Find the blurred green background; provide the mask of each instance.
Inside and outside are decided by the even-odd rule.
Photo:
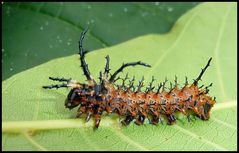
[[[198,5],[198,2],[149,2],[145,3],[120,2],[116,3],[82,2],[71,2],[67,3],[59,2],[34,2],[30,3],[14,2],[3,2],[2,7],[2,81],[17,73],[43,63],[52,59],[77,53],[78,49],[78,42],[80,34],[84,27],[89,26],[90,29],[85,40],[85,49],[89,51],[114,45],[142,35],[150,34],[154,33],[161,34],[169,32],[176,21],[180,16],[190,9]]]

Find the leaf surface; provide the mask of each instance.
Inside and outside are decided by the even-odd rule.
[[[186,11],[198,4],[194,2],[188,3],[169,3],[165,2],[145,3],[127,3],[129,2],[116,3],[80,2],[82,3],[70,2],[34,2],[30,3],[18,2],[5,2],[2,7],[3,9],[2,13],[3,25],[2,31],[3,33],[2,48],[3,80],[15,74],[48,61],[52,59],[66,56],[74,54],[78,48],[77,44],[80,32],[89,24],[90,28],[87,39],[88,39],[85,43],[85,49],[92,51],[97,49],[111,46],[128,40],[144,34],[153,33],[159,34],[168,32],[172,27],[176,20]]]
[[[166,76],[172,83],[176,74],[179,82],[182,86],[186,75],[191,83],[196,78],[210,57],[213,58],[212,62],[203,77],[199,85],[209,85],[212,81],[213,85],[210,91],[210,96],[217,96],[217,102],[211,113],[211,117],[209,121],[204,121],[198,120],[188,123],[186,118],[181,116],[176,125],[170,126],[165,124],[154,126],[147,123],[142,126],[138,126],[132,123],[127,127],[120,127],[117,116],[104,116],[98,130],[93,130],[93,122],[84,123],[84,119],[73,119],[76,113],[77,109],[70,111],[64,108],[64,101],[70,89],[44,90],[40,86],[54,83],[48,79],[49,76],[71,78],[84,82],[85,78],[80,67],[79,56],[75,55],[52,60],[41,65],[17,74],[3,82],[2,99],[3,140],[2,145],[3,150],[161,150],[237,150],[237,116],[236,61],[236,39],[236,14],[237,10],[236,3],[203,3],[187,13],[177,21],[170,33],[163,35],[147,35],[136,38],[121,44],[89,53],[86,57],[92,76],[98,78],[99,71],[104,69],[106,55],[110,55],[110,63],[111,73],[119,67],[124,62],[131,62],[140,60],[152,65],[152,69],[138,66],[129,68],[122,73],[121,76],[129,72],[131,78],[134,74],[138,80],[144,75],[147,82],[151,81],[151,76],[155,77],[158,83],[164,81]]]

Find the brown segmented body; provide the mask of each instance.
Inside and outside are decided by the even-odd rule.
[[[102,113],[106,111],[109,114],[116,113],[121,117],[125,118],[121,121],[123,125],[127,125],[134,120],[137,125],[142,125],[147,117],[150,124],[156,124],[160,121],[162,124],[162,116],[168,120],[168,124],[174,124],[176,121],[175,113],[180,112],[187,116],[188,120],[190,120],[190,114],[194,115],[203,120],[208,120],[210,117],[210,113],[211,109],[216,102],[214,96],[214,100],[208,95],[209,89],[208,89],[212,84],[204,88],[198,86],[198,82],[208,67],[212,59],[211,57],[206,65],[202,70],[198,77],[189,85],[186,77],[185,85],[180,88],[177,83],[177,78],[175,78],[175,84],[173,88],[170,81],[171,88],[169,90],[165,90],[166,80],[158,86],[157,91],[154,91],[153,83],[154,77],[145,91],[141,91],[143,84],[143,77],[136,89],[134,85],[134,77],[131,81],[130,79],[127,87],[124,82],[128,79],[128,74],[124,79],[115,77],[125,68],[129,66],[141,65],[147,67],[151,67],[151,66],[140,61],[124,64],[109,77],[109,56],[106,56],[106,64],[104,73],[100,72],[99,83],[96,82],[91,75],[85,60],[85,52],[83,52],[82,42],[87,31],[87,29],[81,33],[81,38],[79,42],[79,50],[81,64],[84,74],[88,80],[87,84],[78,82],[74,80],[69,79],[49,77],[52,81],[68,82],[66,83],[47,86],[43,86],[43,88],[48,89],[66,87],[70,87],[72,88],[65,101],[65,106],[70,109],[79,106],[76,117],[80,117],[81,115],[86,114],[86,121],[89,121],[92,116],[95,118],[95,127],[98,128],[101,118]],[[114,85],[119,78],[123,80],[121,85]]]
[[[182,113],[187,116],[189,110],[193,111],[197,116],[204,120],[209,119],[209,114],[211,107],[215,104],[215,100],[212,100],[212,98],[205,94],[198,96],[200,92],[205,92],[204,90],[200,90],[197,86],[193,85],[182,87],[184,88],[180,90],[177,86],[173,88],[170,93],[166,91],[161,91],[163,92],[157,93],[152,91],[148,93],[140,92],[135,92],[131,90],[115,89],[115,86],[108,86],[110,92],[104,95],[104,97],[108,97],[108,101],[106,98],[103,98],[103,102],[101,104],[102,110],[105,110],[108,114],[113,112],[117,113],[121,116],[126,116],[130,114],[136,120],[137,124],[141,124],[144,122],[138,118],[141,116],[151,119],[149,118],[153,116],[159,119],[161,116],[172,117],[174,118],[174,115],[177,111]],[[168,119],[170,125],[171,124],[175,123],[176,120]],[[210,105],[210,108],[204,108],[205,104]],[[156,120],[153,124],[157,124]],[[92,103],[89,100],[88,103]]]

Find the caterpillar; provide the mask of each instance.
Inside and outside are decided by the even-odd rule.
[[[208,67],[209,67],[212,58],[209,59],[205,67],[201,71],[198,77],[194,80],[192,84],[188,83],[187,76],[184,86],[180,88],[177,82],[177,78],[175,75],[175,82],[174,87],[170,81],[170,87],[167,91],[165,86],[167,81],[167,79],[163,82],[159,84],[156,91],[154,91],[153,81],[155,81],[154,76],[145,91],[140,90],[144,85],[144,77],[139,81],[138,86],[134,86],[135,78],[129,80],[129,84],[127,87],[125,81],[129,79],[128,74],[123,78],[118,77],[116,76],[127,67],[132,66],[137,66],[152,67],[150,65],[140,61],[122,64],[122,66],[113,73],[111,75],[109,65],[110,59],[108,54],[106,57],[106,64],[104,70],[104,72],[100,71],[99,76],[99,80],[98,84],[91,75],[87,64],[85,60],[86,51],[83,51],[83,41],[88,29],[87,27],[81,34],[79,42],[79,48],[80,62],[84,75],[87,79],[87,83],[81,83],[75,80],[55,77],[49,77],[50,80],[64,82],[61,84],[43,86],[44,89],[51,89],[55,88],[72,87],[65,101],[65,107],[71,110],[79,105],[76,116],[77,119],[84,114],[86,117],[85,119],[87,123],[91,118],[93,116],[95,120],[95,128],[98,128],[101,120],[102,113],[105,112],[109,114],[115,113],[124,119],[121,121],[122,125],[129,125],[131,121],[138,125],[144,124],[145,119],[147,118],[151,124],[156,125],[160,122],[163,123],[162,118],[166,118],[168,124],[171,125],[176,123],[177,118],[175,117],[175,113],[179,112],[186,116],[189,122],[191,120],[190,115],[196,116],[202,120],[208,120],[210,117],[210,111],[216,102],[215,97],[213,98],[208,95],[209,89],[213,83],[203,88],[203,85],[198,88],[198,83]],[[120,79],[122,80],[122,85],[116,85],[115,82]]]

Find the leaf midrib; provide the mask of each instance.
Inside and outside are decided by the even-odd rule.
[[[18,130],[24,129],[25,131],[26,129],[33,130],[45,130],[56,129],[75,128],[87,128],[92,127],[92,122],[86,123],[82,120],[76,119],[64,119],[58,120],[60,119],[56,120],[48,120],[28,121],[6,121],[2,122],[2,132],[19,132]],[[236,100],[232,100],[234,101],[230,101],[217,104],[215,106],[213,109],[213,111],[215,111],[223,109],[232,108],[238,105]],[[99,126],[108,127],[106,128],[111,127],[115,125],[115,121],[111,119],[105,119],[105,122],[107,122],[107,124],[102,124]],[[52,124],[47,124],[50,123]]]
[[[92,127],[92,122],[85,123],[83,120],[69,119],[63,119],[59,120],[48,120],[28,121],[3,121],[2,124],[2,132],[18,132],[24,129],[25,131],[26,129],[33,130],[45,130],[56,129],[75,128],[87,128]],[[215,111],[230,108],[237,106],[237,101],[235,100],[231,101],[230,101],[217,104],[213,109],[213,111]],[[111,127],[115,124],[113,120],[111,119],[105,119],[105,122],[107,122],[107,124],[101,124],[101,126],[107,127]],[[213,117],[216,119],[218,118]],[[228,123],[227,123],[228,125],[230,124]]]
[[[178,129],[179,132],[182,132],[205,143],[214,147],[219,150],[229,150],[225,148],[204,138],[201,136],[200,135],[200,140],[198,135],[177,125],[174,125],[174,128]],[[151,150],[146,148],[145,147],[129,138],[120,131],[114,129],[113,126],[109,126],[109,124],[108,125],[110,130],[122,139],[132,145],[141,150]],[[37,148],[41,150],[47,150],[47,149],[38,143],[28,134],[27,129],[25,126],[24,128],[22,128],[25,130],[20,132],[24,137]],[[230,102],[226,102],[218,104],[218,105],[222,105],[213,109],[215,110],[219,110],[223,108],[225,109],[228,108],[233,107],[238,104],[237,103],[236,101],[228,101]],[[93,125],[88,124],[87,127],[84,123],[84,125],[78,123],[77,125],[78,125],[77,127],[73,127],[71,128],[88,127]],[[69,119],[65,120],[54,120],[60,122],[61,121],[65,122],[69,121],[73,121],[76,119]],[[51,123],[53,122],[49,120],[47,121],[27,121],[30,122],[46,122],[50,121]],[[3,133],[5,128],[6,130],[6,122],[3,122]],[[224,121],[219,121],[224,123],[223,125],[227,124],[227,126],[229,125],[233,127],[235,127],[227,123],[222,122]],[[39,123],[42,125],[50,125],[46,123],[45,123]],[[19,125],[19,122],[25,122],[23,121],[16,121],[18,122],[17,124]],[[108,122],[114,124],[112,120]],[[34,131],[38,129],[31,130],[33,129],[29,130],[34,132]],[[214,117],[213,119],[219,120]],[[58,126],[62,128],[62,126],[60,125]],[[51,125],[55,125],[56,124],[49,124]],[[104,123],[103,125],[100,126],[104,126]],[[37,127],[39,128],[38,125]],[[229,106],[231,107],[228,107]]]
[[[26,131],[31,131],[35,132],[35,130],[48,130],[51,128],[45,128],[41,129],[42,127],[38,126],[41,125],[56,125],[57,121],[58,123],[58,127],[58,128],[55,127],[51,129],[78,128],[80,132],[80,128],[87,128],[92,127],[92,123],[83,123],[83,121],[78,119],[78,124],[76,120],[77,119],[68,119],[64,120],[55,120],[39,121],[12,121],[3,122],[2,127],[3,132],[9,132],[9,126],[8,128],[6,124],[10,124],[12,123],[16,125],[10,125],[13,127],[19,126],[23,122],[28,123],[26,122],[33,124],[31,123],[35,122],[35,125],[38,122],[38,125],[35,126],[36,128],[31,129],[31,128],[23,126],[20,131],[20,133],[24,134],[25,138],[29,137],[31,139],[27,141],[29,141],[36,147],[41,150],[46,150],[43,146],[37,143]],[[114,129],[114,121],[110,119],[107,119],[107,125],[103,124],[100,125],[108,128],[114,133],[122,139],[132,145],[141,150],[150,150],[139,144],[140,143],[135,142],[129,138],[120,131]],[[218,106],[214,108],[214,111],[217,110],[225,109],[237,106],[237,104],[236,99],[235,101],[231,101],[220,103],[215,106]],[[199,140],[205,143],[214,147],[219,150],[229,150],[200,136]],[[198,135],[177,125],[174,125],[174,128],[178,129],[178,131],[191,136],[198,139],[199,137]],[[225,126],[235,129],[235,127],[234,126],[220,120],[219,121]],[[76,122],[70,126],[66,127],[62,126],[63,125],[59,123],[67,123],[65,122],[72,123]],[[218,122],[218,120],[214,116],[213,120]],[[46,123],[46,122],[50,122],[51,124]],[[21,132],[23,131],[24,133]]]

